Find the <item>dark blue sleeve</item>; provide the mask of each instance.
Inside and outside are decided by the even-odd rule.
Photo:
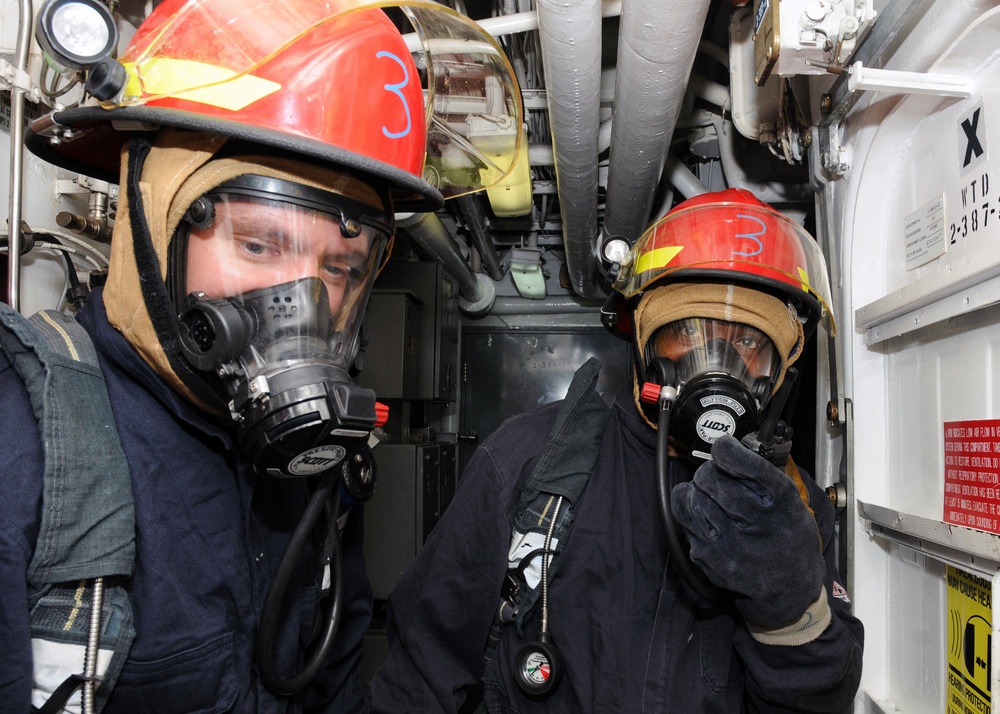
[[[0,636],[0,712],[30,712],[32,664],[27,585],[26,575],[38,529],[44,463],[37,425],[27,395],[19,377],[0,352],[0,412],[5,422],[0,432],[0,476],[3,482],[3,495],[0,502]]]
[[[510,517],[503,505],[510,501],[489,451],[480,447],[462,476],[454,499],[422,549],[390,595],[387,623],[388,657],[373,680],[373,711],[383,713],[439,712],[453,714],[463,705],[470,689],[480,681],[484,667],[484,647],[499,600],[505,571],[512,526]]]
[[[822,539],[827,570],[825,585],[828,600],[832,613],[831,623],[819,638],[800,646],[773,646],[759,643],[745,630],[738,631],[735,645],[747,669],[747,692],[751,703],[749,711],[761,714],[779,714],[787,712],[809,712],[817,714],[845,714],[851,710],[861,679],[864,629],[860,620],[853,615],[850,601],[839,577],[835,544],[836,513],[825,494],[807,474],[803,473],[803,480],[810,489],[810,505],[813,509]]]

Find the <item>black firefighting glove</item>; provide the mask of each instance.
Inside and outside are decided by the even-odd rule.
[[[792,479],[765,459],[744,447],[734,437],[724,436],[712,446],[712,460],[700,466],[691,482],[678,484],[672,491],[672,510],[689,539],[691,560],[703,569],[712,583],[733,593],[736,607],[752,629],[773,630],[798,622],[811,606],[825,607],[824,579],[826,570],[819,533],[812,513],[802,500]]]

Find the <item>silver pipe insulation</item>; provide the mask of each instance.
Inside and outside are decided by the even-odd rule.
[[[657,185],[666,167],[668,177],[681,194],[705,192],[702,184],[676,160],[667,167],[667,154],[699,46],[699,36],[686,28],[704,26],[710,0],[676,1],[666,13],[663,0],[585,0],[573,3],[539,0],[537,12],[509,14],[479,21],[484,30],[495,36],[538,29],[544,66],[546,95],[553,141],[552,157],[541,147],[531,147],[532,163],[555,163],[568,271],[574,291],[584,297],[600,297],[596,251],[601,236],[597,219],[597,164],[594,159],[607,144],[597,137],[610,131],[611,154],[604,232],[637,239],[649,218]],[[601,60],[593,48],[601,45],[601,18],[621,14],[613,121],[599,125]],[[721,100],[720,86],[695,81],[698,91],[712,100]],[[478,303],[470,280],[466,290]],[[426,233],[430,223],[416,230]],[[447,230],[440,224],[440,232],[447,236]]]
[[[602,23],[600,0],[580,0],[570,3],[559,0],[539,0],[537,7],[545,84],[556,171],[566,262],[572,287],[576,293],[585,297],[595,297],[599,292],[596,254],[599,235],[597,208],[598,184],[597,162],[600,103],[601,58],[600,54]]]
[[[454,238],[435,213],[396,213],[396,223],[399,228],[403,228],[421,247],[447,270],[457,281],[460,295],[459,306],[465,312],[471,315],[479,315],[489,311],[495,298],[495,288],[491,279],[484,274],[473,272],[463,256]]]
[[[475,194],[467,194],[455,199],[460,211],[466,222],[470,232],[473,245],[478,252],[483,266],[490,277],[496,281],[503,280],[504,272],[499,256],[490,236],[488,222],[479,199]]]
[[[16,74],[11,80],[10,144],[8,238],[8,290],[7,303],[15,310],[20,310],[20,270],[22,199],[24,152],[25,87],[18,86],[26,75],[31,36],[30,28],[33,17],[32,0],[20,0],[14,66]]]
[[[670,142],[681,108],[699,42],[699,33],[690,30],[704,26],[710,0],[626,0],[623,4],[620,27],[610,160],[604,231],[610,235],[622,235],[631,241],[636,239],[646,227],[658,182],[663,171]]]

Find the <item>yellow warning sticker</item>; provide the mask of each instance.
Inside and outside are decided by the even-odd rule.
[[[948,598],[948,673],[947,714],[985,714],[991,710],[990,680],[991,676],[992,591],[990,581],[948,565],[947,572]]]

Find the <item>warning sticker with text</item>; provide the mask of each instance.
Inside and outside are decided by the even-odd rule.
[[[944,423],[944,497],[943,518],[945,522],[1000,534],[1000,420],[971,420]]]
[[[947,572],[948,599],[948,671],[947,714],[988,714],[991,709],[991,682],[992,611],[991,606],[992,590],[990,581],[948,565]]]

